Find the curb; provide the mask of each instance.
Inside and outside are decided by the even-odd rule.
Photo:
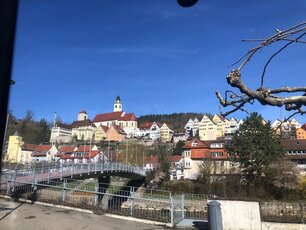
[[[120,219],[124,220],[137,222],[149,224],[153,225],[162,226],[172,227],[174,226],[170,223],[167,223],[155,221],[143,219],[136,218],[134,217],[124,216],[113,214],[105,213],[104,216]]]
[[[126,216],[122,216],[114,214],[104,213],[103,216],[119,219],[130,221],[154,225],[159,226],[166,226],[171,228],[174,226],[170,223],[167,223],[154,221],[132,217]],[[94,212],[89,210],[60,205],[51,204],[38,201],[35,201],[34,204],[52,207],[56,207],[58,208],[72,210],[85,213],[94,214],[96,214]],[[26,203],[32,204],[33,203],[29,200],[23,199],[24,198],[19,198],[19,201]],[[12,200],[10,196],[4,195],[0,195],[0,199],[1,198]]]

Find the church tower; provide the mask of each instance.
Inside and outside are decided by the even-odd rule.
[[[78,113],[78,121],[88,120],[86,119],[88,119],[88,115],[86,111],[82,110]]]
[[[122,112],[122,105],[121,101],[120,96],[117,96],[115,100],[114,107],[114,112]]]

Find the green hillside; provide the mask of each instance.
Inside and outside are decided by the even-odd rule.
[[[177,132],[182,132],[184,131],[184,127],[190,118],[195,119],[193,118],[197,117],[199,121],[201,120],[204,114],[205,113],[195,113],[189,112],[187,113],[183,113],[163,114],[153,114],[141,116],[136,120],[138,120],[138,124],[140,124],[144,122],[154,122],[166,123],[170,125],[176,133]]]

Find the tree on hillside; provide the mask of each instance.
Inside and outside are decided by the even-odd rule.
[[[9,119],[7,133],[7,140],[10,135],[12,135],[17,131],[18,133],[22,138],[25,143],[34,144],[39,144],[49,142],[51,133],[50,130],[50,123],[44,119],[42,119],[39,121],[35,121],[34,118],[34,113],[31,111],[27,111],[23,119],[17,119],[11,112],[9,115]]]
[[[158,161],[160,165],[160,171],[162,171],[163,172],[165,176],[164,177],[165,180],[169,180],[170,178],[170,174],[169,169],[170,171],[170,165],[168,161],[168,158],[171,154],[172,153],[168,150],[166,145],[162,143],[160,143],[154,146],[154,151],[156,152],[158,159]]]
[[[173,155],[180,155],[180,157],[183,151],[183,147],[185,144],[185,142],[181,140],[177,142],[175,148],[173,150]]]
[[[293,112],[289,118],[296,114],[306,114],[306,86],[300,85],[302,86],[295,87],[281,86],[277,88],[269,88],[266,86],[265,77],[270,63],[277,55],[289,46],[293,44],[298,45],[305,45],[306,41],[302,38],[306,35],[306,22],[303,22],[288,29],[282,30],[276,29],[276,33],[266,39],[261,39],[247,40],[251,42],[261,42],[257,46],[249,50],[246,54],[233,65],[241,63],[239,67],[231,71],[227,78],[226,77],[227,82],[233,89],[225,91],[224,99],[218,91],[216,91],[216,95],[220,103],[223,107],[228,107],[232,108],[226,112],[220,112],[224,117],[238,110],[246,111],[244,107],[247,104],[253,104],[255,100],[264,105],[268,105],[272,106],[283,107],[288,111]],[[276,48],[265,62],[260,78],[260,84],[257,89],[253,89],[248,85],[246,83],[245,79],[242,79],[242,69],[255,58],[255,54],[260,53],[263,49],[267,49],[268,45]],[[234,92],[235,87],[240,92]],[[290,76],[283,76],[287,78]],[[285,66],[281,66],[283,69]]]
[[[186,124],[190,118],[194,119],[196,117],[200,119],[202,118],[204,114],[202,113],[175,113],[171,114],[154,114],[141,116],[137,119],[139,124],[143,123],[144,122],[155,122],[166,123],[171,126],[172,129],[176,132],[181,132],[183,131]]]
[[[13,115],[11,111],[9,111],[8,114],[8,122],[7,126],[6,135],[5,139],[7,140],[10,138],[8,137],[12,135],[17,131],[18,125],[18,119]]]
[[[197,182],[203,185],[203,190],[202,192],[206,194],[211,194],[212,192],[212,186],[213,178],[212,174],[215,173],[216,169],[216,165],[214,161],[211,159],[203,159],[202,165],[201,163],[199,166],[199,173],[197,177]]]
[[[248,185],[255,181],[256,179],[266,175],[270,169],[271,164],[284,156],[285,152],[280,144],[280,141],[271,127],[269,122],[265,123],[263,119],[258,113],[253,113],[245,119],[243,124],[239,128],[236,134],[234,134],[231,145],[228,150],[232,158],[233,158],[238,162],[243,174],[244,174]]]

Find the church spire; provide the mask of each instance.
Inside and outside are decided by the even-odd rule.
[[[114,112],[122,112],[122,105],[121,100],[119,95],[118,95],[115,100],[114,107]]]

